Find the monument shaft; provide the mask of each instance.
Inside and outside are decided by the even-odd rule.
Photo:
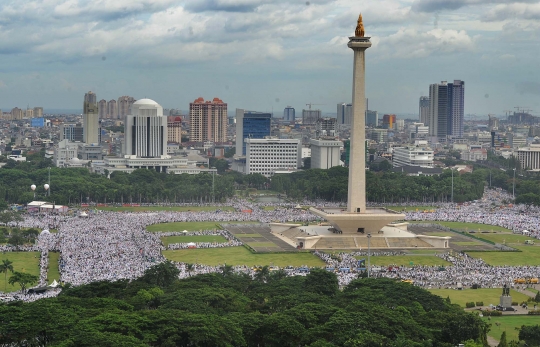
[[[367,48],[372,47],[368,37],[351,37],[347,47],[354,50],[353,81],[353,93],[352,97],[353,113],[351,124],[349,171],[348,197],[347,210],[350,213],[366,213],[366,192],[365,155],[366,151],[365,140],[365,65],[365,52]]]

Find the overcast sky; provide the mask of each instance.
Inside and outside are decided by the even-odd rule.
[[[355,28],[358,14],[362,12],[367,36],[371,36],[373,45],[367,52],[367,93],[370,108],[383,113],[418,113],[418,97],[428,94],[428,84],[448,80],[461,79],[465,81],[465,112],[481,115],[500,114],[517,106],[527,107],[540,115],[540,0],[480,0],[213,0],[1,0],[0,5],[0,107],[6,111],[13,107],[42,106],[46,109],[82,109],[83,94],[91,89],[99,99],[116,99],[122,95],[152,98],[166,108],[188,109],[191,102],[200,96],[206,99],[219,97],[229,104],[229,109],[241,108],[282,114],[284,106],[290,105],[301,111],[310,101],[326,112],[335,114],[337,102],[351,102],[352,52],[346,45]]]

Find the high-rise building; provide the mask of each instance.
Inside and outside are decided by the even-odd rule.
[[[328,169],[340,165],[340,147],[344,145],[342,142],[331,138],[321,138],[317,139],[310,139],[311,151],[311,169]]]
[[[352,104],[348,103],[341,103],[337,104],[337,120],[338,124],[342,124],[349,125],[351,124],[352,114],[353,109],[352,108]]]
[[[303,125],[315,125],[317,120],[322,117],[321,116],[321,110],[310,110],[312,109],[307,110],[303,109],[302,112],[302,121]]]
[[[301,143],[299,139],[280,139],[268,137],[264,139],[255,139],[249,138],[245,139],[246,145],[246,159],[245,174],[258,173],[270,178],[276,171],[286,171],[298,169],[301,165]]]
[[[33,110],[28,107],[27,108],[24,113],[24,118],[32,118],[34,117]]]
[[[246,138],[263,139],[271,134],[271,114],[262,112],[251,111],[247,111],[243,109],[236,109],[236,155],[241,156],[246,155],[246,145],[245,140]]]
[[[91,91],[85,94],[83,106],[83,141],[88,144],[95,144],[100,142],[99,138],[100,132],[99,125],[98,110],[96,94]]]
[[[132,104],[130,114],[126,117],[125,130],[125,143],[124,154],[141,158],[161,158],[161,156],[166,155],[167,145],[167,118],[163,116],[163,108],[156,102],[149,99],[141,99]]]
[[[117,101],[113,99],[107,102],[107,118],[112,119],[116,119],[118,118],[118,114]]]
[[[179,116],[169,116],[168,118],[167,129],[168,133],[167,140],[168,142],[177,143],[181,143],[182,133],[182,118]]]
[[[316,131],[319,136],[336,136],[336,127],[337,119],[335,118],[319,118],[316,123]]]
[[[366,126],[373,127],[379,126],[378,125],[378,113],[377,111],[367,110],[366,113]]]
[[[220,98],[215,98],[211,101],[205,101],[201,96],[192,103],[190,103],[190,141],[195,142],[203,142],[207,141],[220,142],[226,142],[227,118],[227,103],[224,103]]]
[[[11,119],[14,120],[18,120],[23,119],[24,111],[21,109],[17,107],[16,107],[11,110]]]
[[[430,107],[429,112],[429,136],[435,138],[442,139],[446,139],[447,132],[448,114],[448,83],[444,81],[439,84],[431,84],[429,92]]]
[[[430,85],[430,91],[429,100],[430,104],[429,111],[429,136],[436,137],[440,140],[450,136],[459,138],[463,137],[464,123],[464,82],[460,80],[454,80],[453,84],[443,81],[439,84],[434,84]]]
[[[390,130],[394,129],[394,127],[396,123],[396,115],[394,114],[385,114],[383,117],[383,128],[386,129],[390,129]]]
[[[429,126],[429,118],[430,100],[428,96],[421,96],[419,100],[419,122],[425,124],[423,125]]]
[[[447,131],[447,135],[450,135],[454,137],[462,138],[464,129],[464,91],[465,85],[464,81],[458,80],[454,80],[454,82],[448,84],[448,112]]]
[[[81,124],[65,123],[64,123],[60,125],[60,140],[66,140],[66,139],[72,142],[83,142],[83,128]]]
[[[284,110],[283,116],[283,120],[289,122],[294,122],[295,120],[295,109],[292,107],[291,106],[287,106]]]
[[[34,107],[33,111],[33,115],[35,118],[39,118],[43,117],[43,107]]]
[[[99,119],[103,119],[107,118],[107,101],[104,99],[103,99],[98,102],[98,115]]]
[[[135,98],[128,96],[120,96],[122,97],[118,98],[117,105],[117,119],[125,119],[126,116],[130,113],[130,109],[131,105],[135,102]]]

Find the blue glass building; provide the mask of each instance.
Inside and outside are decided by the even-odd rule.
[[[271,114],[262,112],[248,111],[241,109],[236,109],[236,125],[237,129],[236,136],[236,151],[237,155],[246,155],[246,145],[244,141],[245,138],[262,139],[266,136],[270,136],[271,132]]]

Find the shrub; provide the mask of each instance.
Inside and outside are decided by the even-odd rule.
[[[474,302],[467,302],[466,304],[466,308],[472,308],[476,306]]]
[[[517,306],[518,304],[518,302],[514,302],[514,301],[510,304],[513,306]]]
[[[502,316],[502,312],[500,311],[492,310],[494,311],[487,311],[483,312],[483,315],[486,316]]]
[[[538,310],[532,310],[528,312],[528,315],[540,315],[540,310],[536,309]]]
[[[473,284],[471,287],[471,289],[477,289],[481,288],[481,285],[479,284]]]
[[[484,306],[484,305],[483,301],[478,301],[474,304],[476,304],[476,306]]]

